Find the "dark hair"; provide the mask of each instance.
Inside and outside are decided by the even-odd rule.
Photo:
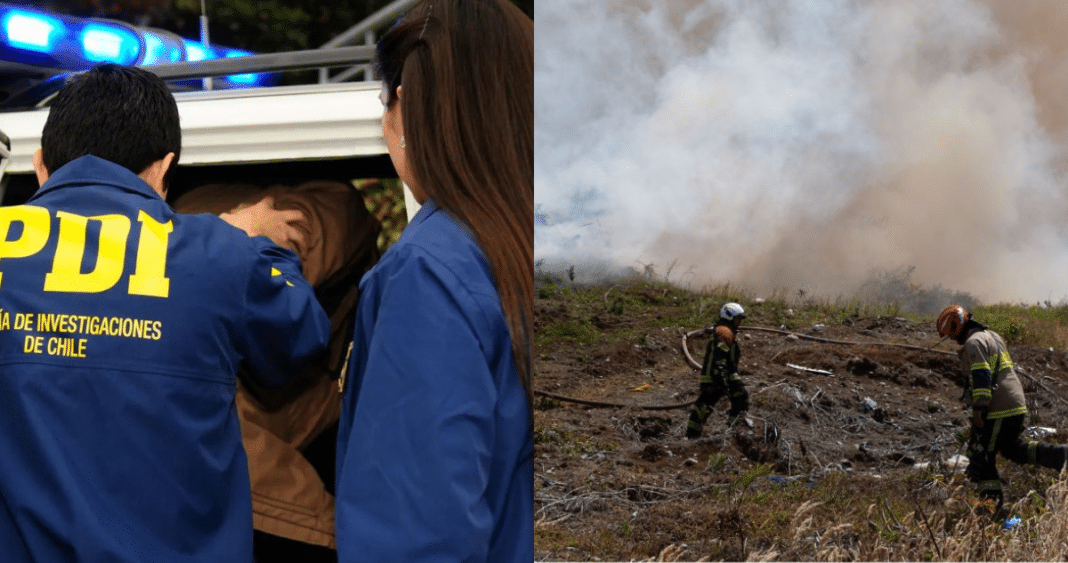
[[[422,0],[377,43],[379,69],[388,95],[387,106],[397,103],[396,87],[403,84],[402,111],[409,166],[414,181],[430,201],[468,224],[489,259],[511,333],[512,347],[528,398],[532,398],[530,352],[533,309],[533,82],[534,21],[506,0]]]
[[[181,147],[181,132],[176,101],[164,81],[151,72],[138,68],[105,63],[72,77],[61,89],[52,103],[42,134],[42,149],[44,165],[51,174],[73,160],[85,155],[93,155],[122,166],[137,174],[170,152],[175,152],[175,158],[167,175],[168,180],[178,161]]]

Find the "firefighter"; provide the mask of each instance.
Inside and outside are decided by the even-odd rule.
[[[999,509],[1003,500],[1001,483],[995,463],[997,453],[1016,463],[1038,465],[1058,470],[1062,468],[1068,454],[1068,446],[1025,440],[1021,438],[1027,408],[1025,394],[1004,341],[1000,335],[973,319],[971,314],[961,306],[951,305],[943,310],[935,324],[941,337],[955,339],[962,347],[959,353],[966,383],[963,399],[970,404],[972,410],[968,452],[970,462],[966,472],[970,480],[976,483],[981,497],[997,501]]]
[[[714,327],[706,329],[709,336],[700,377],[700,395],[690,411],[686,437],[690,439],[700,438],[703,427],[714,406],[724,395],[728,395],[731,405],[728,417],[728,427],[748,410],[749,396],[738,372],[740,348],[737,342],[737,333],[742,321],[746,316],[743,306],[730,301],[721,307],[719,319]]]

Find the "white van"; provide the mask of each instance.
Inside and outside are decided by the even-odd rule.
[[[182,151],[171,189],[177,195],[196,185],[227,181],[256,182],[297,181],[309,179],[349,181],[356,178],[396,178],[381,131],[382,104],[379,100],[380,85],[377,81],[175,93],[182,129]],[[0,113],[0,128],[10,139],[10,161],[0,180],[0,205],[13,205],[26,201],[37,189],[31,157],[40,146],[40,137],[49,108],[43,107]],[[406,200],[409,217],[417,205],[406,192]]]

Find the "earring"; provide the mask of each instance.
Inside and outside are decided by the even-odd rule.
[[[400,138],[400,146],[402,149],[407,147],[406,146],[406,145],[404,137],[403,134]]]

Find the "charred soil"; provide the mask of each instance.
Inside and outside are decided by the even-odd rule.
[[[974,506],[974,495],[963,476],[945,461],[965,453],[961,433],[966,427],[957,346],[949,341],[926,351],[938,341],[931,318],[872,313],[872,307],[832,307],[825,304],[749,299],[726,290],[695,293],[660,284],[636,282],[614,286],[583,286],[543,282],[538,285],[535,312],[535,463],[536,559],[540,561],[739,560],[760,556],[791,560],[811,559],[808,545],[837,541],[849,559],[898,542],[920,542],[901,519],[907,514],[941,515],[928,545],[902,546],[896,553],[915,558],[939,558],[938,534],[946,535],[959,515],[947,510],[951,496]],[[742,375],[750,394],[749,418],[727,427],[727,399],[717,404],[699,440],[684,439],[688,409],[698,392],[698,374],[683,352],[684,341],[693,360],[702,361],[705,335],[685,336],[714,323],[719,305],[728,300],[742,301],[750,314],[740,333]],[[1068,353],[1048,348],[1010,346],[1011,355],[1022,373],[1030,409],[1029,427],[1068,428]],[[1007,500],[1029,499],[1034,511],[1043,510],[1043,493],[1058,477],[1054,471],[1000,462]],[[817,539],[799,536],[802,516],[826,523],[807,532]],[[1063,443],[1068,436],[1059,431],[1043,439]],[[791,334],[760,331],[757,327],[781,330]],[[836,344],[807,338],[854,342]]]

